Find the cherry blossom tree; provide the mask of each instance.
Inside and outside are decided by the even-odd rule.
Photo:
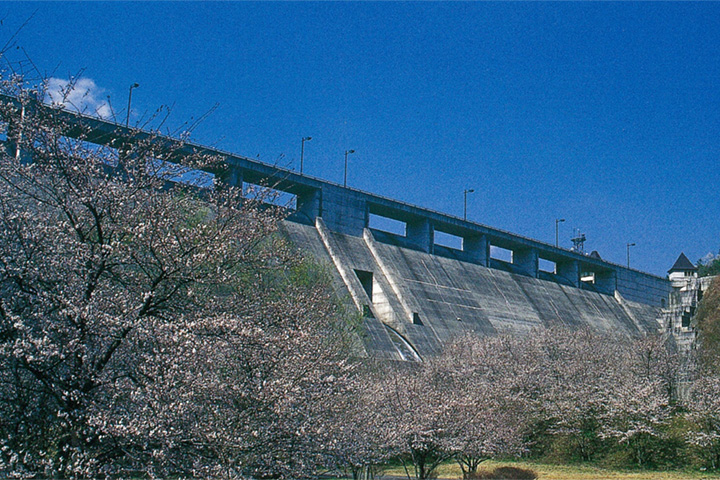
[[[698,378],[692,383],[689,393],[685,402],[686,416],[692,423],[693,427],[688,434],[687,441],[704,461],[707,467],[714,469],[720,468],[720,377],[713,375],[706,375]]]
[[[329,457],[331,470],[354,480],[371,480],[377,477],[383,469],[383,464],[398,454],[391,446],[393,438],[396,432],[394,424],[384,417],[382,405],[383,384],[387,379],[387,366],[380,361],[366,358],[361,369],[350,381],[351,389],[344,395],[336,397],[332,403],[326,404],[335,412],[334,421],[330,422],[325,432],[324,444]]]
[[[659,444],[665,439],[667,426],[675,412],[676,374],[680,360],[666,337],[658,335],[649,335],[631,343],[625,355],[618,358],[619,367],[614,376],[607,399],[607,408],[601,417],[602,421],[602,434],[607,438],[612,438],[628,447],[637,466],[646,466],[651,462]]]
[[[345,314],[333,299],[323,270],[305,261],[277,231],[283,210],[239,200],[240,192],[228,187],[203,190],[178,183],[168,190],[168,163],[183,144],[132,136],[121,140],[115,149],[88,144],[82,125],[67,125],[57,109],[41,105],[42,92],[25,90],[15,82],[4,82],[3,91],[16,95],[16,100],[0,106],[8,147],[0,159],[0,416],[0,471],[9,474],[76,478],[139,471],[154,475],[244,476],[290,478],[310,476],[326,459],[318,439],[332,417],[323,407],[325,400],[344,393],[353,371]],[[217,159],[190,155],[183,158],[185,169],[202,169],[223,174]],[[73,140],[64,134],[73,128]]]
[[[458,386],[464,386],[467,408],[459,412],[464,417],[457,434],[459,447],[455,457],[465,478],[473,478],[482,462],[491,458],[519,455],[527,451],[526,439],[527,429],[535,411],[530,384],[532,377],[532,367],[524,362],[526,352],[522,347],[524,340],[518,337],[505,336],[484,338],[471,335],[461,338],[446,348],[441,360]]]
[[[536,422],[535,433],[568,439],[569,453],[581,460],[588,461],[603,450],[607,440],[617,442],[629,450],[638,465],[647,464],[653,452],[653,446],[664,437],[667,426],[674,412],[673,405],[679,368],[679,358],[665,337],[653,335],[635,339],[596,333],[588,330],[543,329],[532,332],[527,338],[505,340],[514,353],[504,363],[513,365],[518,373],[512,378],[525,378],[526,405],[530,406]]]
[[[613,389],[619,361],[629,340],[599,335],[587,330],[548,329],[536,332],[530,350],[533,358],[526,360],[539,366],[540,374],[535,377],[540,393],[540,417],[551,435],[568,438],[572,456],[588,462],[600,446],[601,418],[605,411],[608,398]]]
[[[458,408],[463,401],[457,390],[445,382],[447,377],[442,370],[438,370],[426,363],[419,365],[395,365],[385,378],[379,393],[381,397],[378,402],[381,414],[394,427],[385,440],[386,448],[397,453],[405,467],[407,475],[420,480],[435,478],[437,467],[445,461],[453,457],[457,449],[457,436]]]
[[[523,362],[522,338],[516,337],[481,337],[469,335],[448,344],[439,356],[428,358],[420,365],[400,365],[384,379],[378,405],[384,419],[394,427],[387,434],[387,449],[394,452],[405,463],[407,478],[425,479],[434,478],[439,465],[453,457],[459,462],[466,476],[475,473],[479,464],[489,458],[519,454],[526,450],[525,431],[532,410],[530,398],[533,392],[531,376],[533,369]]]

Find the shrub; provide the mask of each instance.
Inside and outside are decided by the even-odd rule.
[[[491,471],[479,471],[473,474],[470,474],[466,477],[470,480],[534,480],[537,478],[537,474],[532,470],[516,467],[498,467]]]

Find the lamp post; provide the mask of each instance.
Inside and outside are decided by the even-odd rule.
[[[463,219],[467,221],[467,195],[470,193],[474,193],[474,189],[465,189],[463,193],[464,195],[464,200]]]
[[[348,160],[348,155],[356,152],[353,150],[346,150],[345,153],[345,161],[344,180],[344,187],[347,187],[347,178]]]
[[[312,137],[308,136],[307,137],[303,137],[301,143],[301,147],[300,168],[300,172],[302,175],[303,171],[303,167],[304,151],[304,142],[312,140]]]
[[[635,243],[628,243],[626,244],[627,252],[627,267],[630,268],[630,247],[632,247],[636,245]]]
[[[565,222],[565,219],[555,219],[556,240],[555,244],[556,248],[559,247],[559,223],[561,223]]]
[[[128,103],[126,121],[126,127],[129,126],[129,119],[131,106],[132,90],[135,88],[139,87],[139,83],[134,83],[130,86],[129,90]]]

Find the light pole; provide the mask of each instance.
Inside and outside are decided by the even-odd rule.
[[[347,177],[348,159],[348,155],[356,152],[353,150],[346,150],[345,153],[345,161],[344,180],[344,187],[347,187]]]
[[[555,244],[556,248],[559,247],[559,223],[561,223],[565,222],[565,219],[555,219],[556,240]]]
[[[635,243],[627,243],[626,247],[627,249],[627,267],[630,268],[630,247],[632,247],[636,245]]]
[[[470,193],[474,193],[474,189],[465,189],[463,193],[464,195],[464,200],[463,219],[467,221],[467,195]]]
[[[302,138],[301,147],[300,168],[300,172],[302,175],[303,171],[303,167],[304,151],[304,142],[312,140],[312,137],[308,136]]]
[[[132,90],[135,88],[139,87],[139,83],[134,83],[130,86],[129,90],[128,103],[126,121],[126,127],[129,126],[129,119],[131,106]]]

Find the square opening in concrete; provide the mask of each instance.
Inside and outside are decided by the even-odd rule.
[[[265,204],[273,205],[288,209],[293,211],[297,210],[297,195],[287,192],[269,187],[246,182],[243,182],[243,197],[249,199],[258,201]]]
[[[373,301],[373,276],[372,272],[354,269],[356,275],[367,295],[371,302]]]
[[[402,236],[406,236],[407,224],[401,221],[371,213],[369,215],[369,228],[372,229],[397,235]]]
[[[160,160],[154,160],[153,165],[148,167],[157,169],[153,173],[166,180],[174,183],[178,183],[198,188],[209,189],[214,188],[214,182],[215,176],[210,173],[191,168],[178,164],[167,162]]]
[[[681,322],[681,327],[686,328],[690,327],[693,314],[693,312],[691,311],[686,311],[682,313]]]
[[[437,245],[457,250],[463,250],[463,239],[462,237],[451,234],[437,230],[435,230],[434,235],[434,244]]]
[[[595,282],[595,272],[582,272],[580,276],[581,283],[582,282],[594,284]]]
[[[555,274],[557,273],[557,266],[555,262],[542,258],[538,258],[538,270],[545,272]]]
[[[94,158],[103,163],[114,167],[118,165],[119,155],[119,151],[115,148],[86,141],[67,137],[62,137],[60,141],[61,146],[74,156],[84,158]],[[156,162],[166,163],[159,160]],[[36,143],[38,147],[40,145]]]
[[[499,260],[508,263],[512,263],[513,259],[513,254],[512,250],[507,249],[493,245],[490,245],[490,255],[491,259]]]

